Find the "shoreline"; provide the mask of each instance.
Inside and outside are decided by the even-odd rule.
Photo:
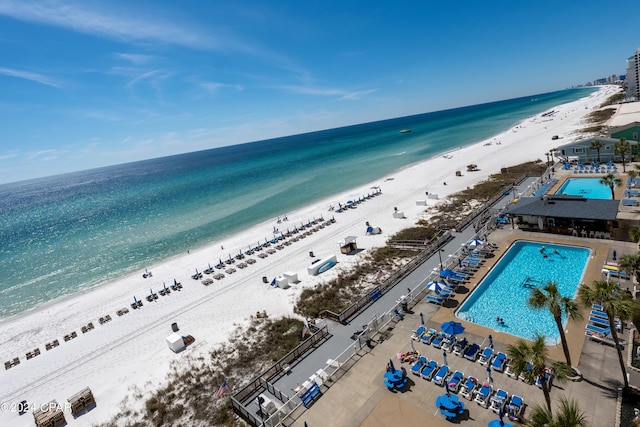
[[[69,426],[106,421],[134,385],[141,387],[153,386],[162,381],[172,361],[179,361],[183,355],[203,354],[225,339],[234,328],[247,323],[249,316],[265,309],[269,316],[293,315],[293,306],[302,288],[311,287],[336,276],[338,271],[358,262],[359,257],[339,254],[338,242],[347,235],[357,235],[359,246],[364,249],[382,246],[391,234],[414,224],[427,208],[441,201],[428,199],[426,207],[414,203],[428,191],[442,199],[500,171],[501,167],[518,163],[522,159],[535,160],[557,144],[550,135],[561,134],[567,144],[592,103],[598,105],[607,98],[611,87],[602,87],[599,91],[580,100],[554,107],[557,112],[572,115],[573,120],[558,120],[560,114],[549,122],[536,121],[542,113],[531,117],[492,137],[451,150],[453,158],[444,158],[442,153],[398,170],[389,176],[325,198],[286,214],[292,227],[322,214],[326,220],[334,216],[337,222],[316,233],[208,286],[191,279],[195,267],[200,270],[246,247],[247,240],[271,235],[276,219],[266,220],[242,232],[147,267],[154,275],[148,280],[134,273],[42,304],[27,311],[0,320],[0,342],[5,343],[0,350],[4,362],[20,355],[22,363],[4,372],[6,379],[0,387],[0,402],[12,401],[22,396],[32,402],[62,401],[87,385],[91,387],[99,404],[97,408],[75,420],[68,419]],[[185,333],[193,335],[197,342],[182,353],[172,354],[164,342],[173,320],[179,322]],[[309,264],[311,251],[321,258],[337,252],[339,265],[319,276],[310,276],[304,271]],[[328,205],[367,194],[376,185],[381,187],[383,193],[341,214],[327,211]],[[260,277],[272,278],[287,271],[297,272],[301,281],[288,289],[274,288],[261,282]],[[173,284],[173,274],[185,287],[149,304],[144,298],[150,287],[156,292],[164,283]],[[64,343],[61,336],[92,321],[97,329]],[[144,301],[144,306],[119,318],[113,313],[122,307],[129,307],[133,294]],[[364,236],[365,221],[382,228],[382,235]],[[0,413],[1,424],[20,425],[23,420]],[[43,354],[27,361],[24,352],[40,347]],[[44,352],[44,343],[59,338],[60,347]],[[394,205],[405,213],[406,220],[391,218]],[[481,167],[479,172],[465,172],[468,163],[476,163]],[[98,325],[97,318],[111,313],[113,321]],[[57,381],[59,372],[74,373]],[[462,177],[455,177],[456,168],[464,172]],[[544,131],[535,127],[545,125]]]

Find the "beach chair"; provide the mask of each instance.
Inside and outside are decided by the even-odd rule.
[[[498,372],[503,372],[505,368],[507,359],[507,355],[506,354],[502,352],[498,352],[495,357],[491,365],[492,369]]]
[[[502,389],[498,388],[496,392],[490,399],[490,408],[493,412],[497,414],[504,409],[506,402],[508,398],[508,392]]]
[[[442,305],[445,301],[445,299],[436,295],[427,295],[426,298],[427,301],[438,305]]]
[[[468,345],[468,342],[466,338],[462,338],[464,339],[457,341],[453,344],[453,348],[452,349],[454,354],[460,357],[463,357],[465,351]]]
[[[433,338],[431,345],[435,348],[441,349],[443,343],[447,338],[447,337],[444,333],[440,332]]]
[[[432,380],[436,385],[443,386],[446,378],[449,373],[449,367],[446,365],[442,365],[438,370]]]
[[[448,382],[448,388],[450,392],[457,393],[460,388],[461,385],[464,378],[464,374],[460,371],[455,371],[451,377],[447,380]]]
[[[493,392],[493,386],[488,382],[484,382],[477,392],[475,396],[474,401],[478,403],[478,405],[487,408],[489,404],[490,398]]]
[[[493,356],[494,350],[490,347],[485,347],[485,348],[479,358],[479,363],[484,366],[488,366],[490,363]]]
[[[421,374],[422,378],[430,381],[433,377],[438,367],[438,363],[434,360],[430,360],[427,364],[422,370],[420,374]]]
[[[436,335],[436,330],[432,328],[430,328],[422,335],[421,339],[422,343],[427,344],[431,344],[431,343],[433,339]]]
[[[545,368],[545,372],[544,377],[547,384],[550,390],[552,383],[553,379],[552,372],[549,368]],[[542,384],[540,375],[536,379],[535,384],[538,388],[542,388]]]
[[[505,413],[511,421],[515,421],[519,419],[522,415],[524,404],[523,398],[516,395],[512,395],[509,404],[505,408]]]
[[[396,309],[394,309],[394,312],[395,316],[399,318],[399,320],[403,320],[404,319],[404,315],[401,313]]]
[[[411,339],[415,341],[419,341],[422,337],[426,330],[425,326],[421,325],[421,326],[416,329],[417,330],[412,331]]]
[[[411,368],[411,372],[416,375],[420,375],[422,370],[427,363],[428,359],[424,356],[420,356],[412,365]]]
[[[479,387],[478,379],[472,376],[469,376],[465,382],[461,385],[460,389],[459,394],[468,400],[473,400],[474,394]]]
[[[602,337],[602,338],[610,334],[610,329],[607,325],[607,327],[600,327],[595,325],[589,324],[588,323],[585,327],[586,331],[590,333],[592,335]]]
[[[505,369],[505,374],[511,378],[517,380],[518,378],[518,373],[514,371],[512,366],[511,363],[507,363]]]
[[[472,343],[471,345],[467,347],[466,351],[464,353],[464,357],[469,360],[474,362],[477,360],[480,350],[481,346],[476,343]]]
[[[456,343],[456,338],[455,336],[451,336],[446,339],[443,342],[441,346],[441,347],[444,351],[451,352],[452,349],[454,344]]]

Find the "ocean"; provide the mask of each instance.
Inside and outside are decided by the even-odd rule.
[[[98,285],[227,236],[315,201],[379,179],[399,169],[449,151],[496,135],[528,117],[589,95],[594,89],[567,90],[291,136],[20,182],[0,185],[0,319],[20,313],[52,299]],[[399,133],[403,129],[412,129],[411,133]]]

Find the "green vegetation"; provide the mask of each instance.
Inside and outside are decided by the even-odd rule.
[[[612,200],[615,200],[615,192],[614,190],[616,186],[620,186],[622,182],[622,180],[611,173],[609,173],[601,178],[599,182],[600,182],[600,184],[608,186],[610,189],[612,197]]]
[[[184,358],[173,364],[165,385],[154,392],[146,401],[142,410],[137,412],[130,408],[138,406],[126,401],[121,404],[123,411],[109,422],[96,427],[104,427],[116,425],[131,427],[190,426],[196,424],[200,425],[241,427],[247,424],[235,416],[226,396],[216,400],[215,394],[223,380],[227,378],[231,389],[239,388],[243,385],[240,379],[249,380],[248,372],[256,372],[270,366],[298,345],[301,341],[302,321],[286,317],[281,319],[253,319],[245,330],[237,329],[228,342],[206,356],[196,358]],[[143,397],[140,391],[134,398],[139,399]]]
[[[585,427],[589,425],[587,421],[586,416],[579,406],[577,401],[562,397],[560,400],[560,407],[554,412],[540,405],[535,405],[532,409],[526,424],[529,427]]]
[[[532,308],[539,309],[545,308],[549,310],[553,317],[559,332],[567,365],[572,366],[569,349],[562,322],[562,316],[564,315],[573,320],[577,320],[581,318],[582,314],[579,306],[577,302],[566,296],[562,296],[558,290],[557,282],[553,281],[549,281],[542,289],[536,288],[532,290],[528,303]]]

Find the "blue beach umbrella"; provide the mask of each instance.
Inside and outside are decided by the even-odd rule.
[[[441,326],[442,331],[447,334],[452,335],[456,335],[461,333],[464,332],[465,328],[464,327],[461,323],[453,321],[446,321],[448,322],[444,322]]]
[[[492,348],[494,347],[493,343],[493,339],[491,333],[488,337],[489,341],[489,345],[491,349]]]
[[[467,246],[472,247],[480,246],[484,244],[484,241],[483,241],[479,239],[471,239],[467,244]]]
[[[440,272],[440,276],[445,278],[452,277],[456,276],[457,274],[456,272],[450,269],[444,269]]]
[[[513,425],[509,423],[505,422],[501,420],[493,420],[488,423],[488,427],[513,427]]]
[[[446,284],[442,281],[432,281],[426,285],[427,289],[434,291],[438,293],[444,289],[446,288]]]
[[[420,315],[420,319],[421,325],[424,325],[424,320],[423,313],[421,312],[418,314]]]
[[[395,369],[392,359],[389,359],[389,365],[391,372],[395,372]]]
[[[448,397],[450,395],[450,391],[449,386],[447,381],[445,381],[445,390]],[[445,359],[445,363],[446,365],[446,361]]]
[[[443,365],[447,365],[447,353],[445,349],[443,352]],[[446,385],[446,382],[445,383]]]
[[[617,253],[616,250],[613,250],[612,256],[612,260],[615,261],[616,261],[617,257]]]

